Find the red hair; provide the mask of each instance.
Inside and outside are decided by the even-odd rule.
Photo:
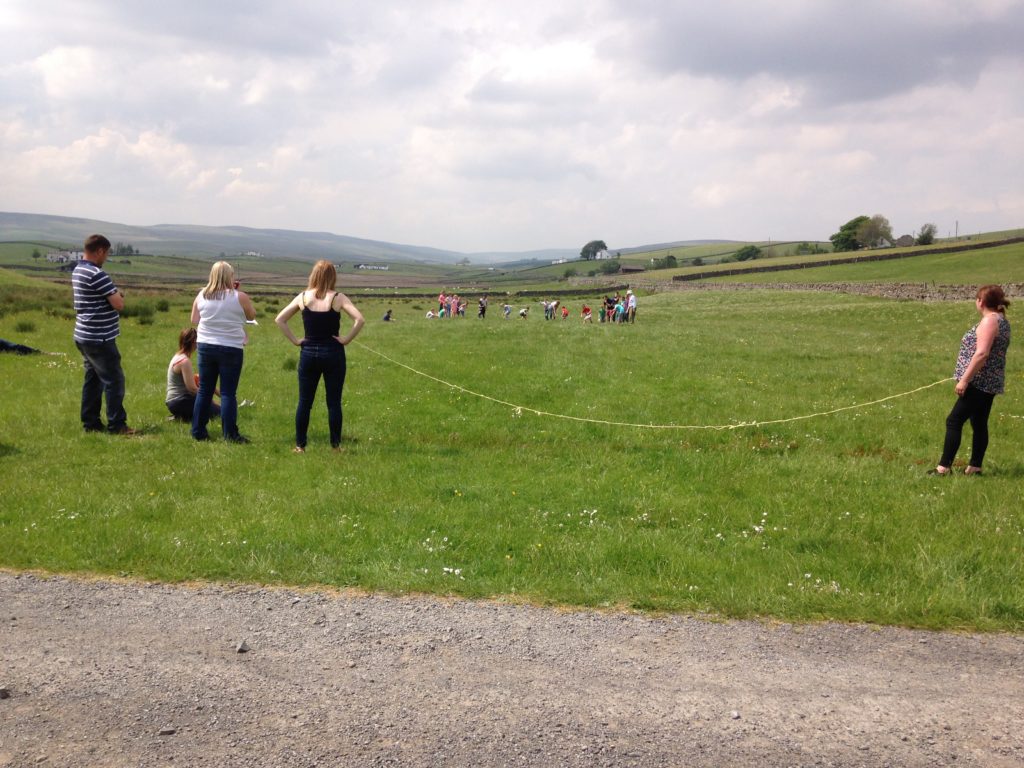
[[[981,301],[982,305],[986,308],[1004,314],[1006,309],[1011,303],[1006,297],[1002,287],[995,285],[987,285],[979,288],[976,295],[976,299]]]

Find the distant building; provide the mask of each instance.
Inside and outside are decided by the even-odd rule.
[[[357,264],[356,269],[366,270],[389,271],[389,265],[363,264]]]
[[[915,238],[910,235],[903,235],[897,239],[894,243],[895,246],[900,247],[909,247],[915,245]]]
[[[562,264],[567,262],[568,260],[564,258],[559,258],[561,259],[556,259],[551,261],[552,266],[553,265],[557,265]]]
[[[640,273],[646,271],[645,267],[641,265],[624,264],[620,265],[619,274],[623,274]]]
[[[263,253],[251,250],[241,254],[242,256],[260,258],[265,258]]]
[[[607,250],[601,250],[595,253],[595,260],[603,260],[613,258]]]
[[[45,257],[48,262],[57,263],[74,263],[84,259],[84,252],[80,251],[59,251],[47,253]]]

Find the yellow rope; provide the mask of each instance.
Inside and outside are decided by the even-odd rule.
[[[359,342],[352,342],[369,352],[411,372],[463,393],[499,404],[511,408],[517,416],[525,412],[546,417],[611,426],[650,429],[673,430],[714,430],[719,431],[780,424],[804,420],[872,406],[888,401],[908,396],[953,380],[952,376],[902,393],[896,394],[868,402],[841,407],[826,411],[782,419],[743,422],[725,425],[705,425],[647,424],[612,421],[554,413],[515,404],[473,391],[460,385],[449,382],[402,363]]]

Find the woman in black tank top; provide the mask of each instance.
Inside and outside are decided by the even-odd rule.
[[[277,315],[275,322],[289,340],[301,349],[298,370],[299,398],[296,413],[296,438],[295,453],[305,452],[310,414],[319,382],[322,377],[325,385],[331,446],[336,450],[340,450],[342,431],[342,413],[341,398],[346,372],[345,346],[354,339],[364,325],[364,317],[346,296],[335,291],[336,271],[332,263],[322,259],[315,264],[309,278],[308,287]],[[305,336],[297,339],[288,324],[289,319],[301,311]],[[350,331],[341,336],[341,313],[347,314],[352,321]]]

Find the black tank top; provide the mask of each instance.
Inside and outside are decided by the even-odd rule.
[[[309,344],[324,345],[331,343],[337,344],[333,337],[339,335],[340,327],[340,313],[333,308],[333,300],[337,293],[330,297],[330,309],[322,311],[314,311],[303,305],[302,314],[305,342]]]

